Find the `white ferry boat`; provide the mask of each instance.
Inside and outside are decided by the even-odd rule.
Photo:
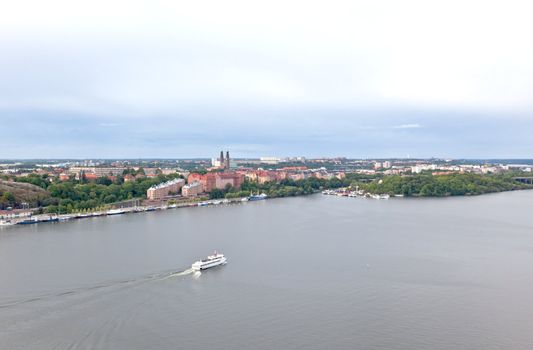
[[[220,265],[223,265],[227,263],[227,261],[226,257],[222,254],[218,253],[215,250],[214,254],[209,256],[205,259],[196,262],[192,264],[192,269],[197,271],[199,270],[203,270]]]

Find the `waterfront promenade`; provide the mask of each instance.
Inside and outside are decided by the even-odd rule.
[[[173,204],[151,205],[143,205],[105,210],[94,211],[83,213],[59,214],[48,214],[30,215],[22,217],[18,217],[3,221],[3,225],[0,225],[0,227],[5,227],[23,224],[33,224],[68,221],[70,220],[87,218],[127,214],[182,208],[191,207],[210,206],[236,204],[248,201],[246,196],[242,198],[226,199],[217,199],[197,201],[190,201]]]

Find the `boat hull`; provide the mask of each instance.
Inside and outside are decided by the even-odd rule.
[[[215,262],[200,263],[198,262],[195,263],[191,266],[193,270],[198,271],[204,270],[222,265],[224,265],[227,263],[227,259],[225,257],[220,260]]]
[[[17,223],[20,225],[28,225],[35,224],[39,223],[39,221],[33,220],[27,220],[23,221]]]

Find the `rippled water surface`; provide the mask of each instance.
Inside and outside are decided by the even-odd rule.
[[[406,199],[372,200],[332,197],[322,195],[248,203],[221,207],[193,208],[79,220],[65,223],[20,226],[0,229],[0,349],[326,349],[533,349],[533,190],[474,197],[435,199]],[[189,269],[191,262],[210,253],[215,249],[226,254],[230,262],[225,266],[194,274]]]

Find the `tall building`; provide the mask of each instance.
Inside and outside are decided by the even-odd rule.
[[[229,170],[232,166],[230,158],[229,151],[226,151],[226,157],[224,157],[224,155],[223,151],[220,151],[220,156],[217,158],[212,158],[211,162],[212,166],[220,168],[227,170]]]

